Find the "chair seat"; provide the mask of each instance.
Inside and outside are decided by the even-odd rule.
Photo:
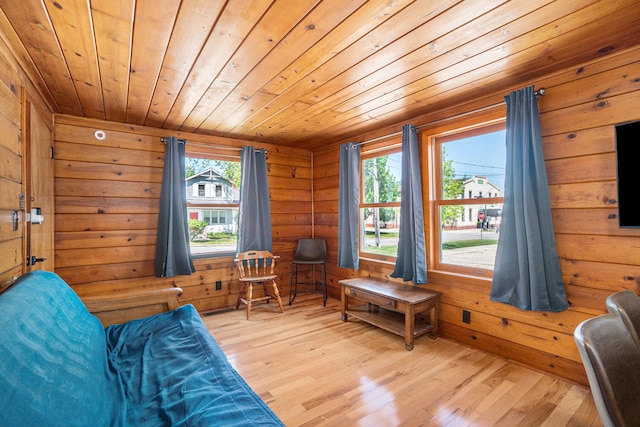
[[[270,281],[275,279],[279,276],[275,275],[268,275],[264,276],[257,276],[240,278],[238,279],[242,282],[251,282],[258,283],[266,281]]]
[[[294,259],[292,262],[295,264],[324,264],[325,262],[325,260],[324,259],[320,260],[316,260],[298,259]]]

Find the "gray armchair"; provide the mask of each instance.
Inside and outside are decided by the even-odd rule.
[[[593,397],[599,414],[605,426],[640,426],[640,406],[637,401],[640,394],[640,349],[620,316],[613,314],[606,314],[585,320],[574,330],[574,337],[585,368]]]
[[[640,336],[637,334],[640,333],[640,297],[634,292],[630,290],[625,290],[613,294],[608,297],[606,301],[607,310],[612,314],[620,316],[623,322],[636,342],[636,343],[640,348]]]

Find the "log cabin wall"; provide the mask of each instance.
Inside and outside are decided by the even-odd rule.
[[[196,274],[169,278],[155,278],[154,266],[157,221],[164,157],[164,145],[159,138],[173,135],[187,139],[187,152],[192,143],[239,148],[245,145],[266,148],[273,231],[273,252],[282,257],[277,266],[281,293],[287,294],[291,260],[298,237],[310,237],[312,232],[311,151],[302,149],[283,149],[269,144],[259,144],[214,137],[59,115],[55,117],[56,272],[82,296],[94,294],[128,292],[143,288],[182,287],[184,292],[180,299],[181,304],[190,303],[202,312],[234,306],[239,288],[231,257],[195,259]],[[101,140],[93,136],[98,129],[107,136]],[[222,290],[216,290],[215,281],[222,281]]]
[[[442,292],[439,324],[441,335],[510,358],[583,384],[588,383],[572,334],[579,322],[589,317],[605,312],[605,299],[611,293],[625,289],[640,290],[640,230],[619,228],[617,221],[617,200],[614,124],[640,119],[640,47],[551,75],[522,85],[534,84],[547,89],[546,95],[539,99],[543,137],[543,146],[550,188],[551,204],[558,250],[567,292],[571,307],[562,313],[528,312],[489,301],[490,282],[429,270],[427,288]],[[337,249],[338,146],[332,146],[314,152],[315,235],[326,238],[333,256],[328,265],[328,280],[331,294],[337,297],[340,279],[369,275],[388,279],[394,265],[361,259],[359,271],[338,268],[335,256]],[[500,102],[505,92],[477,102],[417,118],[410,123],[420,127],[423,147],[430,133],[454,128],[480,118],[504,117],[505,107],[490,108],[457,120],[439,121],[445,118],[482,109]],[[366,140],[399,131],[401,123],[362,138]],[[423,192],[429,187],[424,171],[428,160],[422,157]],[[462,323],[462,309],[471,311],[471,324]],[[425,213],[429,202],[425,195]],[[439,124],[424,126],[434,121]]]
[[[23,133],[23,128],[26,124],[27,110],[32,106],[42,119],[46,127],[53,128],[51,99],[49,94],[41,92],[42,87],[34,83],[37,74],[21,44],[16,42],[17,37],[6,21],[4,14],[0,12],[0,136],[0,210],[0,291],[7,280],[26,271],[25,262],[28,236],[24,205],[26,206],[25,194],[30,194],[30,190],[25,187],[30,182],[25,175],[24,155],[29,135]],[[45,227],[52,229],[53,217],[47,213],[48,223]],[[13,212],[18,214],[17,228],[13,229]],[[24,201],[20,202],[21,194]]]

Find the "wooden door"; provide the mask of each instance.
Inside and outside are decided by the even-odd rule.
[[[52,144],[52,133],[46,122],[31,103],[27,101],[25,105],[25,151],[25,172],[26,212],[30,214],[30,220],[27,224],[26,248],[26,272],[36,269],[54,271],[54,192]]]

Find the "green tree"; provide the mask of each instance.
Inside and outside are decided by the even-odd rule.
[[[453,160],[447,160],[444,146],[442,149],[442,171],[443,193],[442,197],[445,199],[454,199],[459,197],[464,190],[464,182],[466,178],[458,179],[455,178],[455,170],[452,164]],[[463,206],[443,206],[441,209],[441,219],[443,228],[446,225],[453,227],[456,223],[458,219],[462,217],[464,210]]]
[[[189,157],[185,159],[185,178],[188,178],[199,173],[208,168],[211,167],[211,161],[207,159],[197,158],[193,158]]]
[[[223,161],[215,160],[214,163],[215,167],[221,172],[224,178],[231,182],[234,188],[240,188],[241,171],[241,167],[240,162]]]
[[[365,160],[363,165],[364,169],[364,185],[365,189],[364,194],[364,203],[393,202],[398,201],[399,195],[399,187],[395,176],[392,174],[388,165],[388,155]],[[394,209],[390,208],[380,208],[378,221],[388,222],[393,220],[395,215]],[[365,212],[366,217],[376,213],[372,210],[367,209]]]
[[[363,199],[365,203],[381,203],[398,201],[399,195],[399,187],[395,177],[388,166],[389,154],[372,159],[368,159],[363,162],[364,183],[364,197]],[[393,208],[374,208],[364,210],[364,221],[372,215],[375,232],[375,245],[379,248],[381,244],[380,233],[380,224],[392,221],[395,217],[395,212]]]
[[[203,234],[206,226],[210,224],[202,220],[193,219],[189,219],[188,222],[188,227],[190,238],[193,241],[197,236]]]

